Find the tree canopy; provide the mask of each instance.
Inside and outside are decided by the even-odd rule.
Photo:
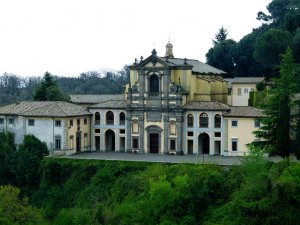
[[[280,76],[281,77],[272,79],[273,85],[269,92],[269,98],[267,103],[264,107],[264,111],[267,117],[262,120],[263,124],[259,131],[255,132],[256,136],[263,139],[269,150],[273,154],[278,154],[282,156],[289,156],[291,147],[290,142],[291,120],[291,107],[292,107],[297,86],[295,78],[295,71],[296,65],[295,65],[291,49],[288,48],[282,58],[279,68]]]

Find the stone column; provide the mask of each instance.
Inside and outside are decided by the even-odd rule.
[[[165,100],[164,101],[164,107],[168,108],[169,102],[168,103],[169,91],[169,87],[171,72],[170,70],[164,70],[163,79],[164,83],[163,81],[164,85],[163,83],[163,91]]]
[[[169,150],[168,146],[169,142],[169,119],[168,115],[166,115],[163,117],[164,125],[164,145],[163,154],[168,154]]]
[[[141,97],[144,97],[145,89],[145,72],[144,70],[140,70],[139,73],[139,92]]]
[[[131,116],[129,115],[127,116],[126,117],[126,150],[124,151],[129,152],[131,149]],[[128,112],[127,114],[129,114]]]
[[[176,125],[177,135],[177,139],[176,154],[181,154],[182,152],[182,116],[177,116],[176,119]]]
[[[139,122],[139,151],[140,153],[144,153],[144,116],[141,116],[138,118]]]

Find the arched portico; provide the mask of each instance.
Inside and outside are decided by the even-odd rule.
[[[209,154],[210,150],[210,138],[208,134],[206,133],[201,133],[200,135],[199,133],[198,140],[198,154]]]

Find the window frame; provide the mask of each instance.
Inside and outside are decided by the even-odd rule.
[[[61,120],[55,120],[55,127],[61,127]]]
[[[114,113],[111,111],[107,111],[106,114],[106,125],[114,125]]]
[[[124,112],[120,112],[119,117],[119,125],[125,125],[126,117],[126,116]],[[124,115],[124,119],[121,119],[121,115]]]
[[[238,152],[238,139],[236,138],[232,138],[231,141],[231,151],[234,152]],[[237,148],[234,149],[233,147],[235,146]],[[235,142],[235,145],[234,144]]]
[[[62,145],[61,147],[62,141],[61,143],[62,139],[60,135],[56,135],[55,138],[55,149],[57,150],[61,150],[62,148],[61,149]]]
[[[0,124],[4,124],[4,118],[0,118]]]
[[[208,128],[209,126],[209,117],[208,113],[204,112],[200,114],[199,117],[199,127],[202,128]],[[204,116],[205,115],[207,116]],[[204,122],[206,123],[203,123]]]
[[[238,120],[231,120],[231,127],[235,127],[234,128],[238,127]],[[236,125],[232,124],[235,122],[236,122]]]
[[[16,124],[15,123],[15,119],[13,118],[9,118],[9,121],[8,121],[10,125]]]
[[[254,128],[260,128],[261,126],[261,121],[258,119],[254,119]]]
[[[214,117],[214,128],[221,128],[222,126],[222,118],[220,114],[216,114]],[[217,124],[216,120],[216,118],[217,116],[219,120],[220,118],[220,120]],[[218,125],[220,126],[217,126]]]
[[[132,148],[135,149],[139,149],[139,138],[137,137],[133,137],[132,140]]]
[[[28,126],[35,126],[35,120],[33,119],[28,119]]]
[[[101,120],[101,116],[99,112],[95,112],[95,116],[94,123],[96,125],[100,125]]]
[[[176,151],[176,139],[170,139],[170,144],[169,142],[170,146],[170,151]]]
[[[191,113],[187,115],[187,127],[193,127],[194,125],[194,118],[193,113],[192,115]]]

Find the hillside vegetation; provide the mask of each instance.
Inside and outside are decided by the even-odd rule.
[[[300,190],[300,163],[290,163],[286,161],[276,164],[271,163],[259,157],[247,157],[242,165],[226,169],[213,165],[179,165],[151,163],[82,160],[47,158],[43,160],[38,171],[40,183],[37,188],[30,189],[20,186],[22,198],[25,192],[30,198],[29,202],[18,197],[18,189],[11,186],[0,186],[0,221],[5,221],[9,224],[130,224],[251,224],[299,224]],[[28,216],[28,220],[10,217],[13,206]],[[12,207],[8,209],[6,199],[14,198]]]

